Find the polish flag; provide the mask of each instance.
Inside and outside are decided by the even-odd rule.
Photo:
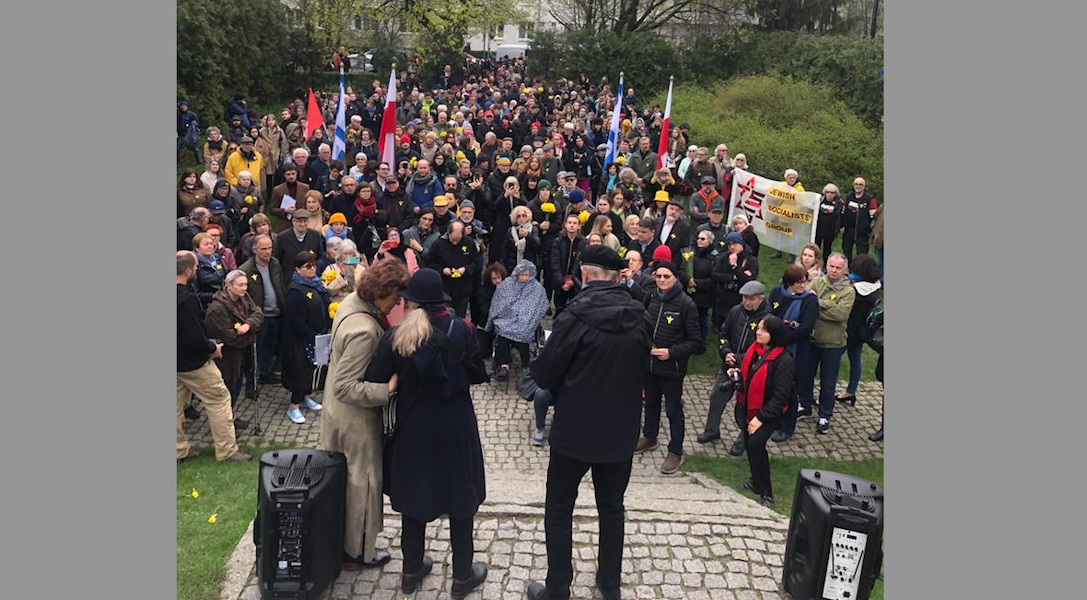
[[[670,77],[668,93],[658,147],[658,158],[657,169],[675,167],[674,162],[669,158],[667,153],[669,144],[669,123],[672,100],[672,96],[673,76]]]
[[[396,142],[395,138],[396,118],[396,81],[394,68],[391,73],[387,92],[386,103],[383,114],[379,136],[379,162],[388,163],[393,173],[395,171],[395,160]]]
[[[307,126],[306,127],[306,140],[308,141],[315,130],[323,126],[323,118],[311,87],[309,91],[306,115]]]

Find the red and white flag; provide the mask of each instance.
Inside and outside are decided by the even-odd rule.
[[[674,168],[675,164],[668,155],[669,138],[670,134],[669,130],[672,99],[672,93],[673,77],[670,76],[669,87],[658,147],[658,158],[657,169],[666,168]]]
[[[396,142],[395,138],[396,120],[396,83],[395,70],[393,68],[390,77],[378,141],[379,145],[379,162],[387,163],[394,173],[396,168],[395,161]]]

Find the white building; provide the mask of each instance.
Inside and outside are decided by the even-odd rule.
[[[515,23],[508,23],[487,33],[470,36],[467,41],[469,52],[497,52],[499,57],[505,54],[523,54],[524,50],[530,47],[533,34],[537,31],[557,31],[561,29],[561,25],[551,16],[547,8],[547,0],[523,0],[520,6],[526,17],[525,22]]]

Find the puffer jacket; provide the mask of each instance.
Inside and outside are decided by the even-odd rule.
[[[733,307],[726,316],[718,332],[718,352],[722,362],[728,353],[735,354],[737,367],[742,360],[744,352],[755,342],[755,334],[758,324],[762,319],[771,314],[770,307],[767,301],[763,300],[754,311],[748,311],[740,304]]]
[[[701,353],[705,348],[698,322],[697,308],[693,300],[682,292],[682,288],[678,283],[662,296],[657,289],[647,294],[644,320],[653,348],[667,348],[670,355],[667,360],[662,360],[647,354],[644,363],[645,371],[650,374],[670,378],[682,378],[686,374],[688,358],[693,354]]]

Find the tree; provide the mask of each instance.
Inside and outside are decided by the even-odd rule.
[[[670,22],[678,20],[685,20],[704,3],[700,0],[553,0],[549,3],[548,13],[569,31],[586,30],[593,32],[610,31],[621,34],[630,32],[653,31]]]

